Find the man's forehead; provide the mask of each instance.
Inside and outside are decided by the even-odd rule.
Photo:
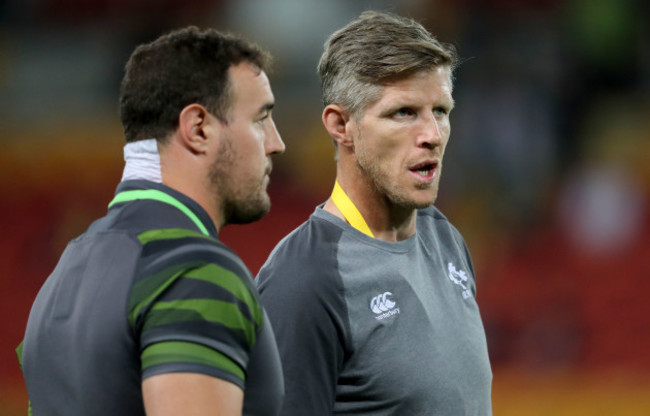
[[[252,64],[243,62],[237,65],[231,66],[229,70],[232,82],[232,86],[236,93],[239,92],[245,94],[261,94],[272,95],[270,84],[270,82],[265,72]]]
[[[421,93],[425,95],[432,93],[437,97],[442,98],[445,96],[451,97],[453,87],[452,80],[451,71],[445,67],[439,67],[429,70],[423,70],[378,86],[380,87],[380,94],[379,101],[387,95],[398,95],[407,96]],[[421,89],[423,83],[432,83],[433,88],[425,90]]]
[[[231,65],[229,69],[229,74],[232,79],[240,80],[249,79],[256,79],[254,78],[266,79],[266,75],[264,71],[255,65],[246,61],[244,61],[235,65]]]
[[[256,117],[269,111],[274,105],[274,98],[268,78],[263,70],[249,63],[245,62],[229,67],[230,76],[231,103],[229,113],[233,119]]]

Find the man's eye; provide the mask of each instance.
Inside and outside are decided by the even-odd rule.
[[[410,117],[411,116],[415,114],[413,110],[410,108],[405,107],[399,109],[395,112],[395,116],[398,118]]]
[[[437,107],[433,109],[434,114],[438,116],[443,116],[448,114],[448,109],[444,107]]]

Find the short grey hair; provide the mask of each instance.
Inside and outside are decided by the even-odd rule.
[[[458,58],[454,46],[440,42],[420,24],[412,19],[385,12],[366,11],[346,26],[332,34],[324,45],[324,51],[318,64],[318,72],[321,79],[322,95],[324,105],[337,104],[343,107],[354,117],[379,98],[385,85],[390,82],[406,78],[416,73],[442,66],[448,67],[451,75],[457,64]]]

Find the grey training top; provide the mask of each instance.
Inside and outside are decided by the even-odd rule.
[[[140,382],[145,378],[163,373],[188,372],[205,374],[232,382],[244,390],[243,415],[275,416],[280,408],[283,388],[280,363],[271,328],[262,308],[250,273],[236,254],[218,240],[217,232],[207,213],[192,199],[162,184],[138,180],[122,182],[106,216],[98,220],[81,236],[69,243],[58,264],[39,292],[31,310],[20,355],[28,394],[35,415],[61,415],[126,416],[145,415]]]
[[[279,243],[259,273],[257,280],[261,301],[267,311],[276,335],[284,372],[286,391],[282,415],[446,415],[491,415],[491,373],[484,330],[475,298],[476,292],[473,268],[469,254],[460,234],[435,207],[418,211],[416,234],[402,242],[386,242],[366,236],[332,214],[318,207],[308,220]]]

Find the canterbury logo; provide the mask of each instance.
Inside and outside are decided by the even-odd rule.
[[[380,314],[389,310],[395,307],[395,303],[387,297],[392,296],[392,292],[386,292],[382,294],[374,297],[373,297],[370,303],[370,307],[372,311],[376,314]]]
[[[396,314],[400,312],[398,307],[396,309],[396,303],[389,298],[393,294],[390,292],[385,292],[379,295],[372,298],[369,305],[371,310],[377,315],[376,318],[380,320],[385,318]]]

